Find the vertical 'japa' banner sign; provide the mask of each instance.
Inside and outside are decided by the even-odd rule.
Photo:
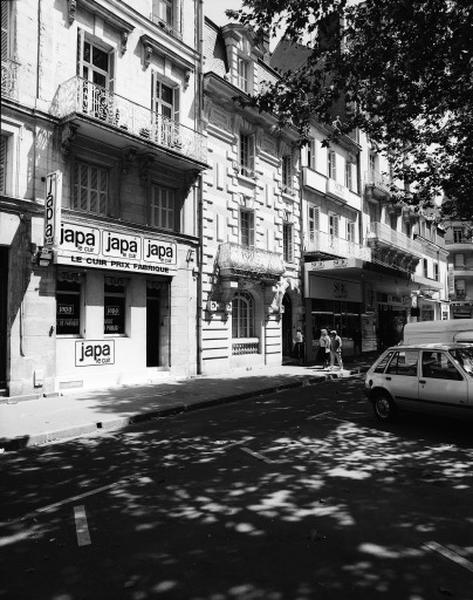
[[[62,173],[58,170],[47,175],[45,208],[44,225],[43,255],[46,254],[52,257],[53,250],[57,248],[60,228],[60,224],[62,197]]]

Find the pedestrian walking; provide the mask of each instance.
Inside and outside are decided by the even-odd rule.
[[[321,329],[321,334],[319,340],[319,349],[318,362],[321,363],[324,369],[328,367],[330,359],[330,337],[327,329]]]
[[[301,363],[303,358],[304,352],[303,346],[304,342],[303,334],[302,333],[301,328],[297,328],[294,340],[294,353],[296,358],[300,361]]]
[[[334,368],[336,361],[339,368],[343,370],[342,351],[342,341],[336,330],[332,330],[330,333],[330,368]]]

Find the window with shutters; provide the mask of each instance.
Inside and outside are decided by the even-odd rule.
[[[152,11],[151,18],[153,22],[158,24],[169,32],[172,33],[179,33],[183,30],[180,21],[180,13],[178,0],[152,0]]]
[[[435,262],[433,264],[433,278],[435,281],[439,281],[439,263]]]
[[[345,185],[348,189],[352,190],[353,186],[352,171],[352,163],[347,160],[345,163]]]
[[[242,209],[240,213],[240,242],[242,246],[249,248],[254,248],[254,215],[253,211]]]
[[[307,159],[308,163],[307,166],[313,170],[316,170],[316,141],[315,139],[311,139],[308,146],[307,153]]]
[[[240,172],[243,176],[252,177],[254,173],[254,137],[252,134],[248,134],[241,132],[239,139]]]
[[[333,237],[338,237],[339,233],[339,219],[338,215],[332,213],[330,214],[329,215],[329,235]]]
[[[2,80],[3,78],[3,61],[10,59],[12,53],[11,40],[12,34],[11,30],[12,20],[11,12],[13,3],[6,1],[0,1],[1,11],[1,48],[2,70]]]
[[[176,230],[176,205],[175,190],[157,185],[152,185],[151,204],[151,222],[153,226],[172,231]]]
[[[250,91],[250,80],[249,76],[250,72],[250,65],[248,60],[242,57],[238,57],[237,61],[238,69],[238,81],[237,86],[243,91],[247,93]]]
[[[308,206],[308,226],[309,238],[312,242],[316,237],[317,233],[319,230],[319,208],[312,206]]]
[[[332,179],[336,180],[336,155],[335,151],[331,150],[329,150],[328,155],[328,177]]]
[[[8,156],[8,146],[9,136],[3,134],[1,135],[0,158],[0,189],[1,193],[5,194],[7,190],[7,178]]]
[[[292,190],[293,186],[292,167],[292,157],[289,155],[284,155],[282,158],[282,183],[284,191]]]
[[[73,168],[73,183],[72,208],[98,215],[107,215],[108,211],[109,183],[109,169],[96,165],[80,161],[75,161]]]
[[[288,223],[283,223],[283,260],[289,263],[293,262],[293,228],[292,224]]]
[[[355,241],[355,223],[356,222],[347,220],[346,223],[346,237],[347,241],[354,243]]]

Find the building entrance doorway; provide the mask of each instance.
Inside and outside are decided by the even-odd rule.
[[[293,351],[293,343],[292,320],[292,303],[288,294],[284,294],[282,303],[284,310],[282,318],[282,345],[283,363],[291,358]]]
[[[4,247],[0,247],[0,395],[7,386],[6,378],[7,380],[7,298],[8,276],[8,248]]]
[[[155,367],[160,365],[160,354],[159,350],[160,346],[160,298],[161,290],[148,287],[147,290],[146,315],[146,367]]]

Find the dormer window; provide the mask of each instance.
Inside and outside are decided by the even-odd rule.
[[[249,61],[242,57],[238,57],[238,87],[246,93],[250,92],[249,91]]]

